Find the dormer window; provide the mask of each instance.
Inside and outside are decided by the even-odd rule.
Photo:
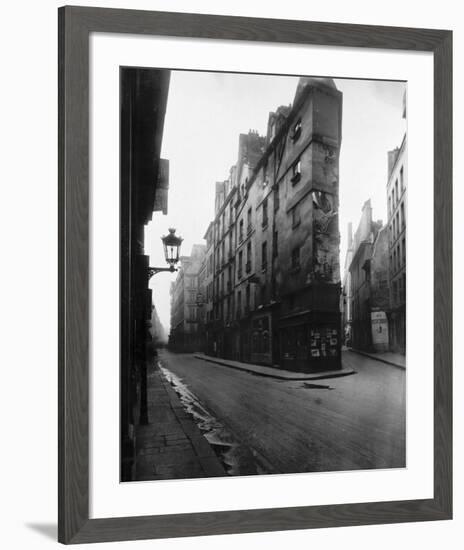
[[[292,167],[292,174],[291,181],[294,185],[300,181],[301,177],[301,160],[298,160]]]
[[[293,142],[296,142],[299,138],[301,134],[302,126],[302,124],[301,119],[298,119],[296,123],[294,124],[291,138]]]

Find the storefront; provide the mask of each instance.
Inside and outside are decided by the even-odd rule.
[[[282,368],[292,371],[301,372],[312,372],[341,369],[341,334],[340,330],[341,322],[339,313],[314,312],[303,312],[281,318],[279,325],[281,357],[280,363]]]
[[[272,365],[272,342],[271,319],[271,313],[253,316],[251,323],[251,362],[257,364]]]

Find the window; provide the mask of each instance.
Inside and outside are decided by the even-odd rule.
[[[225,241],[222,241],[221,247],[222,259],[222,263],[225,263],[226,259],[225,252]]]
[[[267,269],[267,241],[264,241],[262,244],[262,269],[263,271]]]
[[[268,202],[267,198],[263,200],[262,207],[262,227],[266,227],[268,223]]]
[[[293,142],[296,142],[299,138],[301,134],[302,126],[301,118],[297,120],[293,127],[293,130],[291,138]]]
[[[268,185],[269,183],[269,178],[267,174],[267,161],[263,168],[263,186],[264,190]]]
[[[405,167],[401,166],[400,171],[400,187],[402,193],[404,190],[404,168]]]
[[[232,258],[233,254],[233,250],[232,231],[229,234],[229,258]]]
[[[292,174],[291,181],[294,185],[300,181],[301,177],[301,160],[298,160],[292,167]]]
[[[189,306],[188,310],[189,312],[189,320],[193,322],[196,320],[196,307],[192,306]]]
[[[366,265],[365,270],[365,280],[366,282],[370,282],[371,280],[371,275],[370,262]]]
[[[278,256],[278,233],[276,230],[273,235],[273,256],[274,258]]]
[[[274,188],[274,211],[276,211],[279,209],[280,205],[280,189],[278,185],[275,185]]]
[[[395,184],[395,192],[396,200],[397,202],[399,198],[398,187],[398,179],[396,179]]]
[[[300,247],[296,247],[292,250],[291,261],[291,265],[292,269],[296,269],[300,268]]]
[[[404,229],[406,224],[405,218],[405,214],[404,203],[403,201],[400,206],[401,218],[401,228]]]
[[[250,232],[252,228],[252,209],[251,206],[248,210],[247,215],[247,232]]]
[[[399,214],[399,212],[398,211],[396,214],[396,236],[397,238],[400,232]]]
[[[237,305],[236,303],[237,318],[240,318],[241,316],[241,291],[238,291],[237,296]]]
[[[404,237],[403,236],[402,243],[402,262],[403,266],[406,265],[406,242]]]
[[[301,219],[300,218],[300,212],[299,205],[297,205],[291,210],[292,214],[292,228],[293,228],[297,227],[300,223]]]
[[[246,288],[246,312],[248,313],[250,310],[250,285],[248,284]]]
[[[249,273],[251,270],[251,241],[248,241],[247,246],[246,264],[245,268],[247,273]]]
[[[243,225],[244,227],[243,219],[241,219],[239,223],[239,241],[241,242],[243,239]]]
[[[266,286],[267,285],[263,284],[262,285],[260,288],[260,303],[264,305],[266,301]]]
[[[238,278],[240,279],[242,276],[243,252],[244,251],[240,251],[238,257]]]

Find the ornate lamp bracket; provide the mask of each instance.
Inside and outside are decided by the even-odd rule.
[[[170,267],[163,268],[159,267],[149,267],[148,270],[148,276],[150,280],[155,274],[162,272],[175,272],[179,270],[177,269],[172,266]]]

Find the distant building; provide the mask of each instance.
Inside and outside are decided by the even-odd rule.
[[[407,142],[406,134],[400,147],[388,153],[388,181],[387,186],[388,208],[389,252],[389,277],[390,299],[389,323],[390,331],[390,349],[404,354],[406,349],[406,246],[407,188]]]
[[[349,269],[353,256],[353,245],[352,224],[351,221],[348,225],[347,236],[347,249],[345,258],[343,279],[342,284],[342,297],[341,302],[342,324],[344,342],[347,346],[351,346],[351,332],[352,314],[351,310],[352,306],[351,281],[351,275]]]
[[[194,244],[190,256],[181,256],[180,261],[180,268],[176,279],[171,286],[171,330],[169,340],[169,347],[175,351],[186,352],[202,351],[205,345],[204,339],[202,303],[200,295],[200,275],[204,267],[205,252],[206,248],[204,244]]]
[[[372,209],[370,199],[363,204],[361,219],[355,234],[352,249],[352,257],[349,269],[351,304],[351,346],[356,349],[368,351],[385,351],[389,349],[387,312],[389,308],[388,270],[388,236],[387,227],[382,227],[382,221],[372,221]]]
[[[336,88],[332,79],[300,78],[292,105],[280,107],[269,116],[267,134],[264,138],[253,131],[240,135],[238,158],[226,181],[216,184],[215,217],[207,232],[208,263],[213,262],[213,279],[208,281],[206,329],[209,353],[242,361],[277,366],[290,370],[309,371],[341,367],[340,347],[341,343],[338,207],[338,172],[341,131],[342,94]]]
[[[167,342],[167,338],[165,330],[160,321],[155,305],[152,305],[152,312],[151,317],[150,332],[152,339],[152,341],[155,346],[156,347],[165,345]]]

